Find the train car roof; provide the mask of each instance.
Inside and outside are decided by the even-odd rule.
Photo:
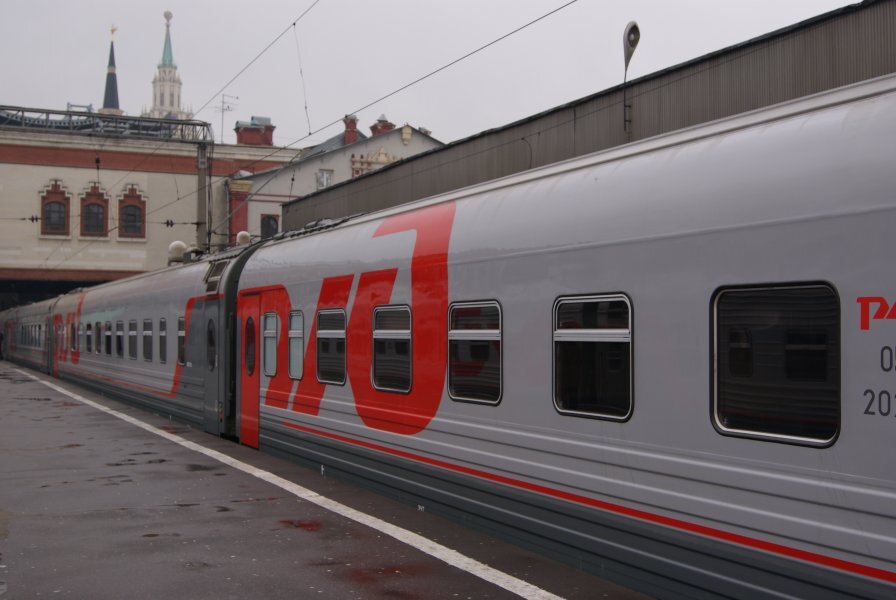
[[[594,198],[580,198],[579,206],[590,216],[614,221],[612,226],[599,226],[603,242],[658,236],[730,226],[762,218],[779,220],[818,212],[827,214],[838,209],[829,203],[821,207],[808,193],[816,184],[809,180],[799,194],[772,200],[752,197],[748,206],[737,186],[746,186],[758,193],[764,192],[760,175],[749,171],[763,164],[781,177],[783,168],[810,174],[815,164],[825,164],[845,150],[828,148],[831,132],[839,132],[838,145],[855,147],[865,153],[885,155],[891,137],[878,128],[896,125],[892,107],[885,123],[870,125],[855,104],[896,93],[896,75],[889,75],[783,103],[560,162],[379,211],[335,220],[320,220],[299,231],[282,233],[268,243],[255,255],[261,257],[282,243],[332,230],[339,230],[444,202],[480,197],[495,201],[495,208],[480,211],[479,231],[487,240],[489,231],[494,227],[540,238],[544,232],[560,226],[582,227],[575,217],[552,214],[550,190],[544,188],[558,181],[556,175],[569,175],[567,181],[600,173],[601,180],[592,186],[577,188],[580,196],[586,189]],[[526,202],[527,215],[518,210],[502,211],[497,207],[506,190],[529,183],[528,190],[544,197]],[[702,194],[723,194],[714,205],[682,196],[682,190],[698,188]],[[769,161],[775,143],[787,144],[786,154]],[[689,173],[680,173],[669,167],[672,162],[688,166]],[[834,116],[818,116],[838,107],[846,107]],[[700,153],[689,161],[678,160],[690,151]],[[696,213],[699,209],[724,213],[714,216]],[[877,183],[857,181],[856,186],[873,186]],[[660,218],[645,219],[654,210]],[[849,210],[859,210],[857,199]],[[695,175],[702,175],[703,183],[694,180]],[[663,176],[660,186],[653,181]],[[878,136],[869,135],[877,127]],[[750,135],[737,135],[751,129]],[[727,152],[720,160],[714,156]],[[819,173],[818,179],[831,174]],[[602,225],[591,221],[584,225]]]

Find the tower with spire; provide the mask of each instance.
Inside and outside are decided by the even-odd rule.
[[[157,73],[153,80],[153,99],[150,111],[142,115],[156,118],[179,119],[190,119],[193,115],[181,108],[181,91],[182,83],[177,71],[177,67],[173,59],[170,31],[170,26],[173,15],[169,10],[163,14],[166,21],[166,32],[161,62],[159,63]]]
[[[119,105],[116,70],[114,54],[114,39],[110,41],[110,48],[106,79],[104,97],[102,108],[98,112],[104,114],[120,116],[124,114]],[[114,36],[116,29],[113,25],[110,33]]]

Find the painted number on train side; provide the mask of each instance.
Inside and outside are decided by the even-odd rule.
[[[896,410],[894,410],[894,404],[896,404],[895,394],[887,390],[876,391],[870,388],[863,391],[863,396],[866,402],[864,413],[866,415],[886,417],[892,416],[896,417]],[[881,347],[880,353],[880,367],[883,372],[888,373],[896,372],[896,346],[887,346]]]

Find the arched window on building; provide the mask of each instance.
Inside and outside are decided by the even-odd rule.
[[[104,237],[108,235],[108,200],[103,192],[99,188],[98,184],[92,183],[90,188],[81,198],[81,236]]]
[[[70,199],[57,180],[54,180],[41,197],[41,235],[57,235],[66,236],[70,235],[70,219],[69,215]]]
[[[279,231],[279,219],[278,215],[262,215],[261,220],[261,238],[265,239],[275,236]]]
[[[119,238],[146,238],[146,225],[145,221],[146,207],[146,202],[142,196],[134,185],[129,185],[124,194],[119,201],[119,225],[118,234]]]

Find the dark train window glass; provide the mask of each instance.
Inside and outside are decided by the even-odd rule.
[[[304,330],[304,319],[302,311],[295,311],[290,313],[289,318],[288,341],[288,360],[289,364],[288,368],[290,378],[295,379],[301,379],[303,375]]]
[[[73,322],[69,327],[70,340],[69,338],[70,346],[70,351],[78,351],[78,338],[77,333],[76,326]]]
[[[143,346],[143,357],[145,361],[152,361],[153,355],[153,323],[152,319],[144,319],[142,332],[143,340],[142,344]]]
[[[245,331],[245,353],[244,362],[247,375],[251,376],[254,374],[256,362],[256,345],[255,326],[253,318],[249,317],[246,322]]]
[[[206,284],[206,292],[213,292],[217,291],[221,277],[229,261],[218,261],[210,265],[205,278]]]
[[[787,442],[821,445],[832,442],[840,427],[840,308],[837,293],[828,285],[807,285],[722,290],[716,297],[714,304],[715,353],[714,414],[717,427],[726,434],[769,438]],[[750,354],[749,361],[743,356],[748,346]]]
[[[137,359],[138,355],[138,351],[137,328],[138,324],[136,320],[130,320],[128,326],[128,353],[130,359]]]
[[[828,347],[826,331],[806,329],[799,331],[788,331],[786,335],[785,356],[787,378],[794,381],[812,381],[816,382],[825,381],[827,377]]]
[[[373,382],[376,389],[387,391],[408,392],[411,387],[411,315],[409,307],[381,307],[374,310],[373,341],[374,345],[373,362]]]
[[[85,352],[89,353],[93,351],[93,331],[92,324],[88,323],[86,326]]]
[[[499,402],[501,397],[501,317],[499,305],[494,302],[479,302],[452,305],[449,309],[448,354],[448,389],[450,397],[455,400],[494,403]]]
[[[76,345],[76,350],[80,352],[84,350],[84,326],[83,322],[78,324],[78,329]]]
[[[217,355],[216,338],[215,323],[213,319],[209,319],[207,325],[207,365],[210,372],[215,370],[217,362]]]
[[[165,318],[159,318],[159,362],[163,364],[167,362],[167,326]]]
[[[555,306],[553,342],[554,348],[554,402],[559,413],[615,420],[626,420],[632,412],[632,347],[631,311],[628,299],[621,295],[611,295],[560,299]]]
[[[112,355],[112,337],[113,333],[112,328],[112,322],[105,322],[104,331],[105,355]]]
[[[274,215],[262,215],[260,225],[262,239],[266,239],[272,237],[278,233],[279,227],[278,216]]]
[[[124,357],[124,325],[122,321],[116,321],[115,338],[115,350],[116,356],[120,357]]]
[[[278,318],[276,314],[272,313],[264,314],[263,321],[263,369],[266,376],[275,376],[277,371],[277,362]]]
[[[177,360],[179,364],[183,365],[186,363],[185,358],[186,336],[185,321],[184,317],[178,317],[177,326],[178,329],[177,334]]]
[[[317,377],[320,382],[341,385],[345,384],[346,374],[346,366],[345,355],[346,351],[345,328],[345,314],[343,310],[326,310],[318,312],[317,319]]]
[[[751,334],[749,330],[742,328],[731,328],[728,333],[728,374],[733,377],[751,377],[753,372],[753,350]]]

